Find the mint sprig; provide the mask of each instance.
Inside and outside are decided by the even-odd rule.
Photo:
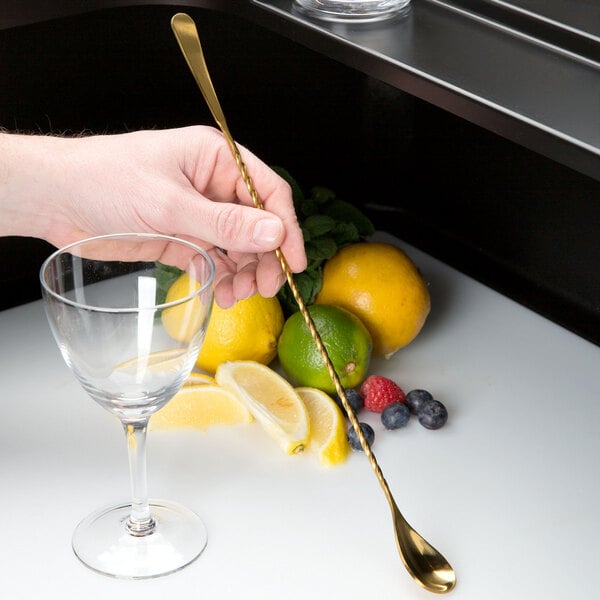
[[[313,303],[322,285],[322,274],[324,263],[331,258],[344,246],[364,240],[375,232],[371,220],[355,206],[337,197],[334,191],[326,187],[315,185],[306,196],[296,180],[283,168],[275,166],[273,169],[290,184],[297,217],[303,234],[307,259],[307,269],[293,277],[304,302],[308,305]],[[277,293],[285,314],[289,315],[299,309],[288,284]]]

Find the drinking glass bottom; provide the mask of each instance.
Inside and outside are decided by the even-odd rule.
[[[294,5],[296,9],[310,17],[328,21],[351,22],[356,23],[381,21],[406,14],[410,7],[410,0],[294,0]]]
[[[141,537],[132,536],[126,529],[126,522],[130,515],[131,504],[124,504],[99,510],[93,513],[79,523],[73,535],[72,544],[76,556],[88,567],[100,573],[118,578],[133,579],[154,578],[174,572],[188,565],[200,555],[207,543],[207,532],[204,524],[198,516],[188,509],[175,503],[159,500],[155,500],[150,503],[150,512],[156,523],[156,527],[151,534]]]

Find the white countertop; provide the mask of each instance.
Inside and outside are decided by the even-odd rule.
[[[129,486],[124,435],[117,421],[87,397],[65,365],[51,336],[40,301],[0,313],[0,358],[2,414],[0,420],[0,597],[7,600],[68,598],[225,599],[431,598],[406,573],[395,548],[388,505],[364,456],[357,452],[341,467],[325,470],[309,455],[285,456],[257,424],[199,432],[150,432],[148,444],[149,494],[183,503],[201,515],[209,530],[208,546],[198,560],[179,573],[149,581],[120,581],[93,573],[76,560],[69,543],[78,521],[94,509],[128,498]],[[427,431],[414,418],[405,430],[386,432],[373,416],[364,417],[376,428],[375,453],[401,509],[410,523],[449,559],[459,578],[452,600],[595,598],[600,558],[596,545],[600,535],[600,349],[413,248],[405,246],[430,283],[433,310],[420,336],[390,361],[374,360],[371,371],[390,376],[407,391],[418,386],[429,390],[449,408],[449,423],[440,431]]]

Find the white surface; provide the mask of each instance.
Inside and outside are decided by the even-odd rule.
[[[151,581],[117,581],[89,571],[72,554],[69,540],[76,523],[94,509],[127,498],[129,490],[125,441],[117,421],[85,395],[63,362],[50,333],[40,301],[0,313],[0,355],[2,415],[0,421],[0,599],[102,598],[309,599],[344,598],[416,599],[434,597],[416,585],[404,569],[395,549],[388,506],[363,454],[356,453],[341,467],[324,471],[311,455],[285,456],[256,424],[204,432],[150,432],[148,449],[150,495],[181,502],[202,515],[210,533],[207,549],[195,563],[179,573]],[[600,349],[414,249],[407,248],[430,283],[433,310],[419,338],[390,361],[375,361],[370,371],[391,376],[406,390],[425,387],[446,404],[451,418],[443,430],[427,431],[414,418],[405,430],[387,433],[375,418],[363,417],[376,427],[375,452],[405,518],[450,560],[458,575],[457,588],[448,596],[456,600],[595,598],[597,593],[596,576],[600,567],[599,398]]]

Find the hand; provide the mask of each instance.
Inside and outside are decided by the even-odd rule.
[[[257,292],[267,297],[275,295],[286,279],[274,251],[279,246],[293,272],[301,272],[306,266],[303,239],[296,218],[288,184],[245,148],[239,148],[256,189],[265,206],[264,211],[255,208],[224,137],[214,128],[198,126],[178,129],[72,138],[0,135],[0,149],[8,158],[8,192],[0,190],[0,234],[36,235],[57,246],[95,235],[122,232],[148,232],[172,235],[190,240],[208,250],[217,264],[215,298],[221,306],[226,307]]]

